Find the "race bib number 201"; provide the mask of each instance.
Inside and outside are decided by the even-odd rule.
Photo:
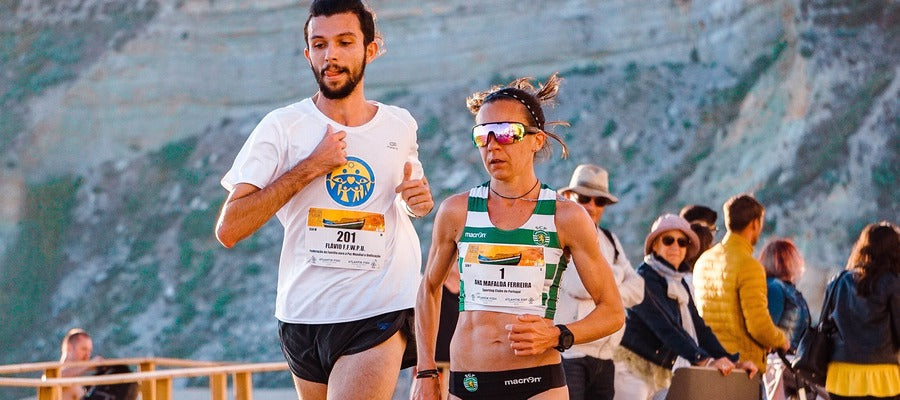
[[[377,270],[381,268],[385,259],[386,238],[384,222],[384,218],[382,214],[348,210],[339,210],[311,208],[308,215],[306,246],[311,254],[310,259],[311,264],[324,267],[372,270]]]

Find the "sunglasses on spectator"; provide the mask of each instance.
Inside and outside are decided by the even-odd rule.
[[[661,240],[663,245],[667,246],[671,246],[673,243],[677,242],[678,246],[682,248],[686,248],[690,242],[688,238],[678,238],[677,240],[671,236],[663,236]]]
[[[526,134],[534,134],[540,132],[538,128],[531,127],[518,122],[493,122],[476,125],[472,128],[473,141],[476,147],[484,147],[488,144],[489,136],[493,135],[495,141],[499,144],[506,145],[518,142],[524,138]]]
[[[598,196],[596,197],[588,196],[573,192],[574,199],[580,204],[587,204],[593,200],[594,204],[598,207],[604,207],[612,203],[607,198]]]
[[[711,233],[715,234],[719,229],[715,224],[711,225],[706,222],[707,221],[701,220],[696,220],[692,222],[691,221],[691,225],[698,225],[703,227],[709,230]]]

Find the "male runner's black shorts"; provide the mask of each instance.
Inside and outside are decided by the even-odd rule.
[[[450,376],[449,393],[464,400],[485,400],[489,399],[524,400],[551,389],[567,386],[562,364],[555,364],[523,369],[491,372],[450,371]]]
[[[357,321],[329,324],[293,324],[279,321],[279,333],[282,351],[293,374],[302,379],[313,382],[327,384],[331,372],[336,362],[341,356],[359,353],[377,346],[390,338],[399,331],[404,335],[407,341],[402,360],[401,369],[416,365],[416,348],[414,332],[414,316],[413,309],[405,309]]]

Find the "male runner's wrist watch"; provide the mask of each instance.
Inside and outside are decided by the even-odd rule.
[[[558,345],[554,348],[561,352],[563,352],[568,349],[571,348],[574,343],[574,336],[570,330],[566,326],[562,324],[555,325],[560,329],[560,333],[558,341]]]

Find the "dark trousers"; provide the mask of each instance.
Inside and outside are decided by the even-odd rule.
[[[605,360],[587,356],[585,357],[569,359],[563,358],[562,362],[569,391],[569,399],[574,400],[612,400],[615,392],[614,387],[615,368],[612,360]]]
[[[896,400],[900,399],[900,396],[885,397],[863,396],[857,397],[853,397],[841,396],[829,393],[830,399],[833,400],[883,400],[887,399],[890,400]]]

